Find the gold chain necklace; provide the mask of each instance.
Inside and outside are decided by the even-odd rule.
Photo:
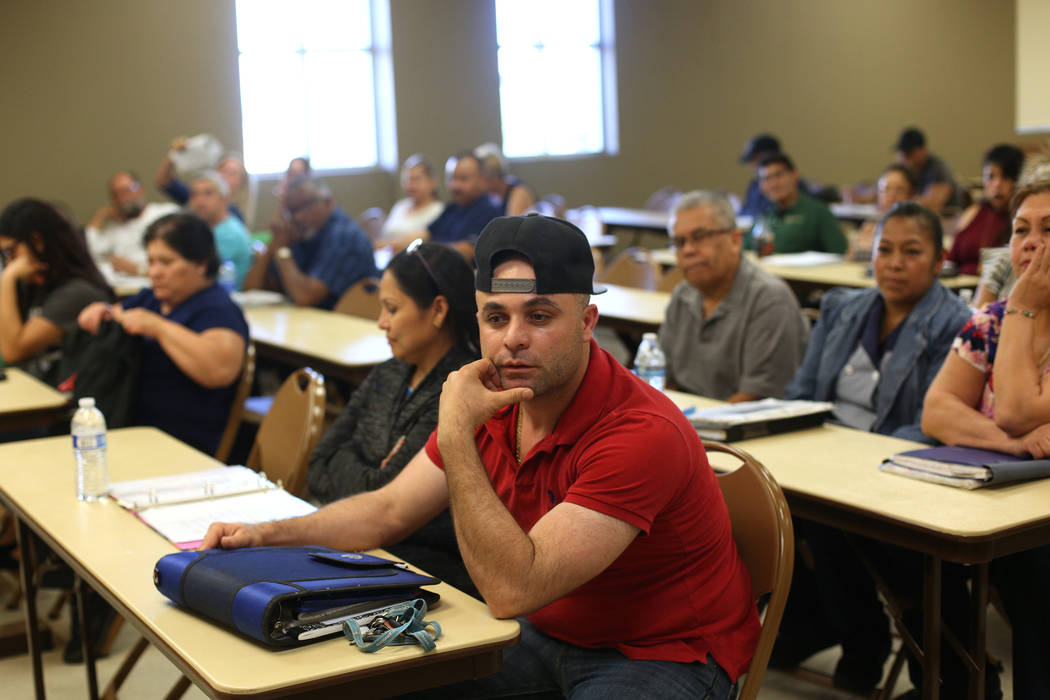
[[[522,431],[522,418],[520,408],[519,409],[516,422],[515,456],[516,462],[520,465],[522,462],[521,453]]]

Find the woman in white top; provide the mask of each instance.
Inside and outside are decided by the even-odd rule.
[[[380,238],[376,243],[377,247],[382,247],[392,240],[419,232],[424,229],[441,214],[444,207],[443,203],[437,199],[436,183],[432,163],[425,155],[417,153],[406,159],[401,172],[402,188],[407,196],[394,204],[383,225]]]

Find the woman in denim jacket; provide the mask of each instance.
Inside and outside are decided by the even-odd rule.
[[[943,257],[941,226],[937,217],[919,205],[907,201],[894,207],[880,222],[875,244],[874,267],[877,288],[860,290],[837,288],[826,293],[821,301],[821,315],[815,327],[802,365],[785,391],[788,399],[805,399],[835,402],[835,420],[851,427],[916,441],[933,442],[920,429],[923,398],[950,349],[955,335],[970,317],[970,310],[962,300],[937,281]],[[915,235],[901,237],[898,229],[910,229]]]
[[[956,333],[967,321],[971,312],[964,302],[937,282],[944,257],[940,220],[934,213],[911,201],[895,205],[878,224],[872,261],[877,288],[861,290],[837,289],[826,292],[803,364],[786,390],[787,398],[834,402],[833,419],[850,427],[912,440],[931,442],[920,430],[923,398],[950,349]],[[813,573],[800,562],[779,642],[781,666],[793,666],[818,649],[840,643],[844,649],[833,678],[835,686],[864,693],[877,686],[890,645],[888,621],[869,576],[840,531],[796,518],[796,532],[813,554]],[[873,543],[862,543],[867,553],[884,572],[902,574],[891,578],[891,587],[907,589],[922,578],[911,570],[922,563],[913,554]],[[957,604],[965,611],[962,574],[945,589],[945,612]],[[942,673],[947,689],[966,682],[966,673],[945,664]],[[921,625],[919,618],[908,620],[909,627]],[[922,676],[912,671],[913,682]]]

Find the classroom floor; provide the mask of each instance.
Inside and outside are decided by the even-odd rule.
[[[68,604],[59,619],[50,623],[56,643],[55,648],[44,653],[45,688],[48,697],[54,700],[79,699],[86,694],[86,676],[83,665],[68,665],[62,662],[62,651],[69,634]],[[176,668],[152,646],[143,655],[122,688],[119,696],[125,698],[162,698],[180,675]],[[856,696],[816,684],[795,676],[770,670],[766,675],[759,697],[763,700],[847,700]],[[33,698],[32,676],[28,655],[0,658],[0,677],[3,681],[2,697],[14,700]],[[988,649],[991,654],[1004,661],[1006,667],[1002,677],[1004,698],[1012,698],[1009,627],[994,609],[989,609],[988,628]],[[97,666],[100,690],[104,688],[126,652],[139,637],[129,625],[124,625],[109,656],[99,661]],[[808,659],[803,668],[820,673],[831,674],[839,653],[835,647]],[[7,600],[15,585],[15,576],[4,570],[0,575],[0,600]],[[0,609],[0,626],[23,620],[21,610]],[[43,615],[57,595],[57,591],[45,589],[40,592],[38,605]],[[201,699],[207,697],[199,690],[192,686],[183,697],[190,699]],[[894,695],[911,688],[904,672]]]

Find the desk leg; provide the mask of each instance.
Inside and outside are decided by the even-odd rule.
[[[927,700],[938,700],[939,696],[941,649],[941,559],[927,553],[924,557],[923,646],[924,650],[923,677],[923,697]]]
[[[985,679],[987,671],[986,637],[987,621],[988,589],[988,562],[973,566],[972,591],[972,603],[974,607],[972,614],[972,622],[973,626],[970,655],[973,661],[973,666],[970,671],[969,686],[969,699],[974,700],[983,700],[985,692]]]
[[[36,603],[35,570],[36,563],[34,549],[31,545],[31,533],[21,520],[17,520],[16,533],[20,562],[20,573],[25,605],[26,628],[36,699],[42,700],[46,697],[45,693]]]
[[[79,621],[84,662],[86,668],[89,696],[90,700],[98,700],[98,687],[94,651],[93,636],[89,623],[87,612],[87,597],[91,589],[78,574],[75,579],[75,586],[76,604]]]

